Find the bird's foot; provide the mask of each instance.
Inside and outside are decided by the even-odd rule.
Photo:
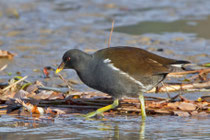
[[[98,115],[103,116],[104,116],[103,113],[104,112],[114,108],[117,106],[118,106],[119,102],[119,100],[117,99],[115,100],[114,100],[113,104],[109,105],[106,106],[98,109],[94,112],[91,112],[83,116],[86,118],[90,118]]]
[[[82,115],[84,116],[82,117],[89,118],[96,116],[100,116],[104,117],[103,113],[100,113],[96,111],[88,113],[84,115]]]

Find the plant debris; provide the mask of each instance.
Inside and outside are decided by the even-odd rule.
[[[104,106],[111,104],[113,101],[112,97],[104,93],[98,92],[81,92],[74,90],[62,76],[63,75],[59,75],[63,82],[67,84],[68,89],[64,92],[59,88],[45,87],[41,82],[37,81],[33,83],[26,80],[28,76],[23,77],[17,76],[11,79],[8,84],[0,87],[0,96],[1,110],[7,110],[0,113],[14,114],[14,112],[24,115],[25,114],[32,114],[45,115],[49,114],[53,116],[65,114],[73,114],[77,115],[84,114],[88,112],[92,111]],[[203,96],[194,101],[183,98],[181,95],[178,95],[173,98],[169,99],[165,98],[145,96],[146,112],[151,115],[173,115],[185,117],[192,116],[205,116],[210,114],[210,96]],[[204,91],[208,91],[210,87],[209,69],[208,67],[205,69],[199,70],[182,73],[173,73],[168,75],[186,75],[183,77],[191,80],[184,80],[184,82],[172,84],[168,83],[156,88],[148,92],[159,92],[184,91],[195,90]],[[140,107],[140,101],[136,98],[124,98],[120,100],[120,105],[114,109],[104,113],[106,115],[117,115],[121,114],[132,115],[137,115],[141,112]],[[54,70],[51,68],[45,67],[44,71],[46,75],[50,78],[47,70]]]
[[[0,50],[0,58],[4,58],[11,59],[16,55],[8,51],[2,50]]]

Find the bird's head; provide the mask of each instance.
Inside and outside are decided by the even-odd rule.
[[[72,49],[67,51],[66,51],[63,56],[61,64],[60,64],[56,70],[56,73],[58,73],[64,69],[78,69],[78,67],[80,67],[81,62],[85,60],[88,54],[85,53],[77,49]]]

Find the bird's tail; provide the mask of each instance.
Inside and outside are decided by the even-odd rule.
[[[189,61],[179,60],[175,62],[170,65],[171,67],[172,65],[173,71],[173,72],[183,70],[192,70],[187,67],[188,65],[192,65]]]
[[[184,61],[182,60],[178,61],[180,60],[176,61],[175,63],[171,64],[171,65],[173,69],[172,71],[175,72],[180,71],[184,71],[182,70],[186,71],[190,71],[202,69],[206,69],[208,67],[204,67],[204,66],[199,64],[191,63],[188,61]]]

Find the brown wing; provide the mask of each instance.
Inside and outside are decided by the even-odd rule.
[[[169,64],[172,64],[176,62],[176,60],[165,58],[152,53],[146,51],[142,49],[131,47],[112,47],[114,48],[109,48],[101,50],[95,53],[95,56],[100,58],[104,60],[106,59],[110,59],[114,66],[118,68],[122,71],[127,73],[131,76],[135,78],[149,76],[157,74],[169,73]]]

